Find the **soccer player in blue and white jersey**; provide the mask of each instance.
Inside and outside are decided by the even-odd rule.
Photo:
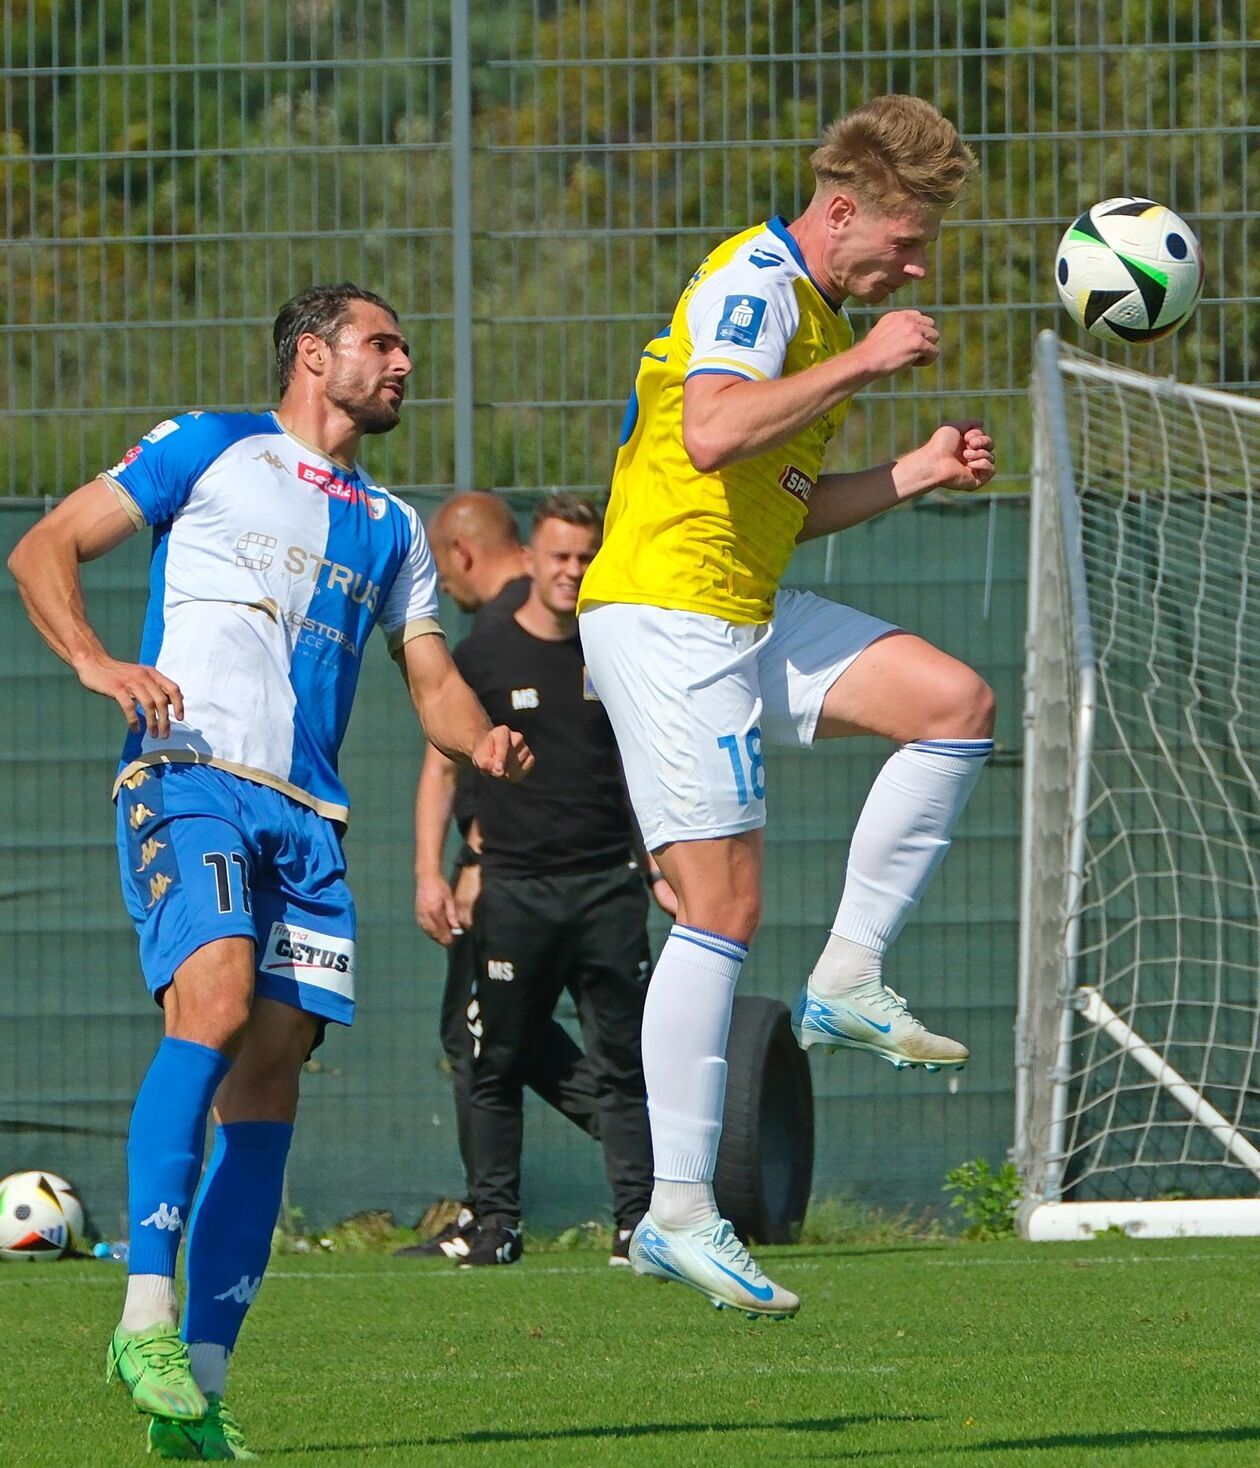
[[[150,1447],[168,1458],[250,1458],[224,1397],[228,1359],[266,1267],[297,1104],[299,1071],[328,1021],[350,1024],[355,1005],[355,916],[340,842],[349,807],[336,764],[369,634],[379,623],[400,666],[429,741],[494,778],[518,779],[533,762],[522,736],[490,721],[455,668],[436,620],[438,583],[417,514],[369,478],[355,461],[362,436],[396,427],[412,361],[394,309],[373,293],[348,284],[309,288],[282,307],[273,330],[283,398],[275,411],[243,414],[190,412],[158,424],[113,468],[77,490],[20,541],[9,560],[33,623],[87,689],[116,700],[130,725],[114,791],[124,901],[139,933],[143,976],[164,1014],[165,1036],[137,1096],[128,1139],[130,1250],[128,1292],[107,1360],[149,1420]],[[79,569],[146,526],[151,528],[150,594],[138,663],[114,659],[91,629]],[[187,1230],[187,1302],[181,1334],[174,1283],[176,1253]],[[212,1105],[217,1126],[213,1153],[202,1177],[204,1127]]]

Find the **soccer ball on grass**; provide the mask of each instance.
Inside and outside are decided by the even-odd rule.
[[[49,1260],[58,1258],[84,1236],[85,1220],[83,1206],[72,1184],[52,1172],[27,1171],[13,1174],[0,1181],[0,1258],[12,1260]]]
[[[1105,340],[1139,344],[1152,342],[1179,329],[1194,311],[1203,287],[1203,258],[1199,242],[1184,221],[1170,209],[1149,199],[1122,197],[1100,201],[1078,217],[1063,236],[1056,255],[1056,282],[1061,300],[1071,316],[1089,332]]]

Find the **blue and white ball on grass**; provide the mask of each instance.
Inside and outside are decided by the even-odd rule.
[[[1203,255],[1197,238],[1181,218],[1167,207],[1145,198],[1118,197],[1098,202],[1076,219],[1063,236],[1056,255],[1056,282],[1063,305],[1080,326],[1103,340],[1142,344],[1153,342],[1178,330],[1191,317],[1203,289]]]
[[[85,1221],[83,1206],[72,1183],[52,1172],[27,1171],[13,1174],[0,1181],[0,1259],[35,1261],[58,1259],[84,1237]]]

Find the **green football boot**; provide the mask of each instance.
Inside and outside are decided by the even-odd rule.
[[[182,1421],[198,1420],[206,1414],[207,1402],[192,1375],[187,1348],[175,1324],[159,1324],[147,1330],[133,1332],[117,1327],[107,1350],[107,1384],[116,1375],[129,1392],[137,1411]]]
[[[240,1427],[220,1395],[212,1392],[207,1394],[207,1411],[201,1420],[189,1422],[154,1415],[148,1427],[148,1452],[168,1459],[211,1461],[236,1460],[255,1460],[258,1456],[246,1448]]]

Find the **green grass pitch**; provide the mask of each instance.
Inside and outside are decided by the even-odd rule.
[[[1247,1241],[1136,1242],[1111,1237],[1080,1245],[918,1243],[884,1249],[827,1247],[759,1251],[772,1273],[803,1296],[797,1321],[757,1322],[713,1309],[696,1293],[608,1268],[601,1254],[532,1252],[517,1267],[469,1271],[372,1255],[276,1257],[236,1354],[229,1397],[253,1447],[269,1461],[298,1465],[646,1465],[827,1463],[937,1465],[1149,1465],[1154,1468],[1260,1463],[1256,1368],[1260,1352],[1260,1245]],[[119,1388],[103,1386],[104,1346],[121,1300],[122,1269],[113,1263],[0,1264],[0,1465],[100,1468],[143,1461],[143,1425]]]

